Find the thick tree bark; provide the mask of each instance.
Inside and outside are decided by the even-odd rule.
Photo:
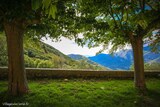
[[[25,69],[24,64],[23,44],[23,37],[24,31],[22,23],[18,21],[13,21],[15,22],[4,22],[4,27],[7,39],[8,58],[8,68],[9,72],[8,76],[9,82],[8,86],[8,90],[11,95],[22,95],[28,92],[28,87],[27,82]]]
[[[144,69],[144,65],[143,50],[143,42],[142,37],[135,37],[133,38],[132,38],[131,42],[133,50],[134,62],[134,70],[135,68],[134,77],[135,87],[139,89],[140,90],[144,91],[146,88],[145,80]]]

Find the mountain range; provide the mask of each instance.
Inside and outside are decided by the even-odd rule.
[[[106,54],[102,53],[95,56],[89,57],[88,56],[88,60],[95,62],[99,64],[108,68],[108,69],[117,70],[129,70],[133,64],[133,51],[130,49],[126,49],[128,50],[123,50],[113,54],[114,55],[108,54]],[[160,53],[157,53],[151,52],[151,48],[149,46],[145,46],[143,49],[144,53],[144,62],[148,64],[156,63],[160,63]],[[70,57],[74,59],[79,60],[82,58],[84,58],[84,56],[71,54],[70,56],[69,54]],[[87,58],[86,56],[85,58]]]

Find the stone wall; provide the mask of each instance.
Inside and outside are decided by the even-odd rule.
[[[27,78],[30,79],[47,78],[115,78],[122,79],[129,78],[133,78],[134,74],[134,72],[132,71],[102,71],[85,70],[69,70],[57,69],[35,68],[26,68]],[[160,79],[160,70],[156,70],[154,71],[145,71],[145,76],[148,77],[159,77]],[[1,66],[0,71],[0,79],[6,79],[8,74],[8,69],[4,67],[2,68]]]

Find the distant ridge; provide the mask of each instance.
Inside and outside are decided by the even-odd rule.
[[[91,57],[88,57],[90,60],[102,65],[111,69],[116,70],[129,70],[130,68],[133,63],[133,51],[130,49],[126,50],[125,50],[115,53],[114,55],[106,54],[99,54],[95,56]],[[145,46],[143,52],[144,50],[144,62],[147,63],[160,63],[160,53],[157,53],[151,52],[151,48],[149,46]]]
[[[105,67],[103,66],[101,65],[93,61],[92,61],[88,58],[82,55],[76,54],[69,54],[68,56],[73,59],[76,60],[80,61],[84,61],[91,64],[98,66]],[[106,67],[105,68],[109,70],[110,69]]]

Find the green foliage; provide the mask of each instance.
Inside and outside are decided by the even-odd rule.
[[[0,66],[7,66],[8,61],[7,52],[7,46],[5,41],[6,39],[4,35],[4,33],[0,33]]]
[[[160,68],[160,63],[156,62],[152,62],[154,63],[146,63],[144,66],[145,69],[148,70],[159,70]]]
[[[53,68],[54,67],[54,63],[49,60],[43,60],[35,58],[32,58],[26,55],[25,56],[25,65],[26,67],[35,68]]]
[[[54,20],[55,18],[55,13],[57,12],[57,8],[55,4],[55,2],[53,5],[52,0],[43,0],[42,2],[43,4],[42,9],[45,9],[45,13],[49,15],[47,16],[50,17],[51,16]]]
[[[37,66],[39,68],[53,68],[54,66],[52,62],[50,61],[45,61],[47,60],[43,61],[40,61]]]
[[[4,21],[7,22],[13,22],[20,21],[23,25],[25,32],[26,30],[25,35],[39,39],[40,39],[47,36],[51,37],[52,39],[59,40],[60,36],[65,36],[70,38],[71,36],[69,32],[74,30],[69,26],[73,24],[73,19],[75,12],[69,12],[74,9],[70,8],[72,7],[72,2],[68,0],[67,1],[59,0],[22,0],[24,1],[18,0],[1,0],[0,3],[0,31],[4,31]]]
[[[155,33],[154,31],[155,36],[153,37],[152,38],[149,34],[150,38],[149,38],[151,42],[150,47],[151,45],[151,50],[154,52],[159,53],[160,51],[160,29],[158,29]]]
[[[51,0],[43,0],[42,3],[43,3],[43,7],[41,8],[45,9],[44,8],[48,9],[51,2]]]
[[[160,70],[160,63],[158,62],[148,62],[150,63],[145,63],[144,65],[144,69],[147,70]],[[130,68],[132,71],[134,68],[133,64]]]
[[[28,67],[36,68],[37,66],[37,61],[41,61],[39,60],[35,60],[31,58],[26,55],[24,55],[25,61],[25,66]]]
[[[150,0],[146,1],[127,1],[107,0],[105,1],[101,0],[97,1],[87,0],[82,0],[76,4],[76,8],[79,14],[77,16],[75,31],[79,26],[79,29],[83,31],[84,38],[81,38],[77,37],[76,43],[77,41],[80,45],[84,45],[87,44],[90,48],[98,46],[103,45],[101,52],[107,49],[110,44],[112,44],[111,53],[115,51],[119,48],[123,48],[125,44],[130,44],[132,40],[136,37],[140,37],[149,38],[146,35],[154,30],[159,29],[160,25],[160,13],[159,15],[160,10],[160,6],[158,1],[154,1]]]
[[[41,7],[42,3],[42,0],[31,0],[32,4],[31,2],[32,6],[32,9],[35,10],[36,10]],[[46,1],[47,1],[48,0],[46,0]]]
[[[160,27],[159,20],[159,12],[160,6],[158,1],[154,1],[150,0],[146,1],[127,1],[107,0],[105,1],[101,0],[97,1],[87,0],[74,1],[70,0],[65,1],[61,0],[25,0],[21,1],[9,0],[1,0],[0,5],[1,9],[0,14],[0,24],[5,20],[13,21],[13,19],[23,19],[24,22],[30,22],[26,28],[25,35],[35,37],[39,39],[48,34],[48,36],[54,39],[59,40],[61,35],[67,37],[71,39],[75,38],[79,45],[83,45],[86,43],[90,48],[98,46],[103,45],[102,51],[106,49],[110,43],[113,45],[111,52],[114,51],[120,47],[121,49],[126,43],[130,43],[131,35],[134,37],[143,36],[152,31]],[[83,32],[84,37],[83,39],[76,36],[77,34]],[[0,25],[1,30],[4,30],[2,26],[3,24]],[[39,23],[30,23],[35,21]]]
[[[146,82],[148,88],[145,95],[141,95],[133,86],[134,86],[134,84],[132,80],[94,80],[96,79],[86,80],[82,79],[70,80],[70,79],[67,81],[60,79],[56,80],[47,80],[29,81],[29,86],[32,91],[26,95],[22,96],[14,97],[7,95],[7,82],[5,81],[1,81],[0,84],[0,104],[2,104],[5,102],[14,103],[18,103],[23,101],[23,103],[28,103],[28,106],[35,107],[42,107],[40,106],[51,107],[53,106],[58,107],[107,107],[105,106],[114,107],[159,107],[160,105],[159,98],[160,100],[160,91],[159,93],[160,87],[160,80],[158,79],[147,79]]]

